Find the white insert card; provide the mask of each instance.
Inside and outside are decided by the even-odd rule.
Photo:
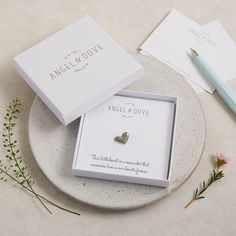
[[[81,121],[80,128],[73,167],[73,173],[77,175],[122,181],[163,186],[167,187],[169,180],[170,163],[172,151],[173,131],[174,130],[176,101],[162,96],[155,96],[150,98],[134,96],[131,92],[132,96],[116,95],[86,114]],[[129,136],[127,143],[122,143],[115,140],[117,136],[121,137],[124,132],[127,132]]]

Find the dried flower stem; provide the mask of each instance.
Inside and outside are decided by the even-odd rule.
[[[11,179],[16,182],[16,183],[20,185],[25,189],[31,193],[35,196],[35,193],[39,199],[40,198],[48,203],[49,203],[54,206],[60,209],[65,211],[76,215],[80,215],[79,213],[69,210],[58,205],[44,197],[39,194],[34,192],[28,187],[19,182],[18,180],[9,174],[7,174],[9,173],[0,167],[0,171],[1,171],[5,174]],[[51,211],[50,213],[52,214]]]
[[[38,200],[49,213],[52,214],[52,213],[47,207],[41,200],[36,193],[32,187],[30,180],[32,178],[27,178],[24,172],[21,167],[16,158],[17,153],[15,152],[11,137],[12,137],[11,132],[13,129],[14,124],[13,121],[14,121],[13,116],[14,114],[18,113],[20,106],[21,105],[18,99],[15,99],[15,101],[13,101],[12,108],[10,111],[8,120],[7,118],[6,120],[7,122],[5,127],[9,127],[5,130],[7,131],[8,147],[10,148],[11,157],[12,156],[15,163],[15,165],[18,169],[20,174],[23,178],[26,181],[22,183],[26,183],[31,191]],[[22,186],[24,186],[23,184]]]
[[[19,155],[20,150],[16,146],[17,140],[13,140],[13,129],[16,125],[14,121],[18,118],[17,115],[19,113],[19,109],[21,105],[20,101],[16,97],[9,106],[6,113],[5,117],[4,130],[3,136],[4,140],[3,141],[3,145],[6,149],[7,154],[6,157],[6,161],[4,162],[0,159],[0,174],[4,175],[0,178],[5,182],[10,179],[18,184],[31,193],[50,214],[53,214],[49,209],[44,202],[46,202],[60,209],[68,212],[73,214],[80,215],[79,213],[69,210],[60,206],[56,204],[44,197],[35,192],[33,186],[34,182],[29,172],[26,172],[27,167],[22,165],[22,161],[23,157]]]
[[[199,200],[205,198],[205,197],[201,195],[211,186],[211,184],[224,177],[223,171],[221,170],[220,169],[221,166],[227,163],[227,161],[223,158],[222,154],[216,154],[216,167],[211,174],[211,176],[208,180],[207,182],[203,181],[199,188],[197,188],[194,192],[192,199],[186,204],[185,208],[186,208],[190,205],[196,200]]]

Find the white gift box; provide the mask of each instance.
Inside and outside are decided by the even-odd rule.
[[[115,95],[81,117],[74,158],[72,169],[74,175],[96,178],[158,186],[167,187],[170,182],[171,161],[172,161],[176,120],[177,97],[166,96],[155,94],[126,91],[122,91]],[[120,141],[124,141],[121,136],[126,132],[129,136],[126,143]],[[119,142],[116,137],[119,137]]]
[[[100,103],[145,74],[143,68],[102,29],[88,16],[85,17],[54,34],[14,58],[13,63],[16,69],[22,77],[58,118],[64,125],[66,125],[90,110]]]

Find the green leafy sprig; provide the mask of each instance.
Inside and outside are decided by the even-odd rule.
[[[205,181],[203,181],[200,185],[200,187],[195,190],[192,198],[185,207],[186,208],[195,201],[198,200],[205,198],[202,194],[209,188],[212,184],[213,183],[219,180],[224,177],[223,170],[220,170],[220,167],[223,165],[228,163],[222,154],[216,154],[215,157],[216,166],[213,170],[210,177],[207,182]]]
[[[7,108],[6,113],[4,117],[3,132],[2,136],[3,138],[3,145],[6,151],[5,159],[0,161],[0,180],[7,182],[9,179],[26,190],[34,196],[45,209],[51,214],[52,214],[51,210],[48,208],[47,203],[62,210],[76,215],[80,215],[79,213],[72,211],[58,205],[39,194],[34,190],[34,182],[30,173],[27,167],[23,162],[23,156],[20,154],[20,150],[17,146],[17,141],[14,137],[14,127],[17,126],[15,122],[20,112],[20,107],[21,105],[20,100],[16,98],[11,103]]]

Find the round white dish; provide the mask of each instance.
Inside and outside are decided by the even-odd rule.
[[[37,96],[32,106],[29,119],[29,125],[28,130],[31,147],[37,163],[43,172],[54,185],[64,192],[76,199],[85,203],[102,208],[117,209],[131,209],[140,207],[149,204],[166,196],[182,185],[195,169],[201,157],[205,141],[205,120],[201,106],[197,96],[189,85],[182,77],[172,70],[158,61],[139,54],[132,55],[142,64],[145,70],[145,77],[141,79],[127,88],[129,90],[134,90],[178,96],[179,100],[177,115],[176,138],[175,136],[174,153],[171,174],[171,182],[169,188],[164,188],[117,182],[87,178],[77,177],[73,176],[71,172],[72,163],[77,133],[79,124],[78,120],[65,127],[56,118],[41,101]]]

